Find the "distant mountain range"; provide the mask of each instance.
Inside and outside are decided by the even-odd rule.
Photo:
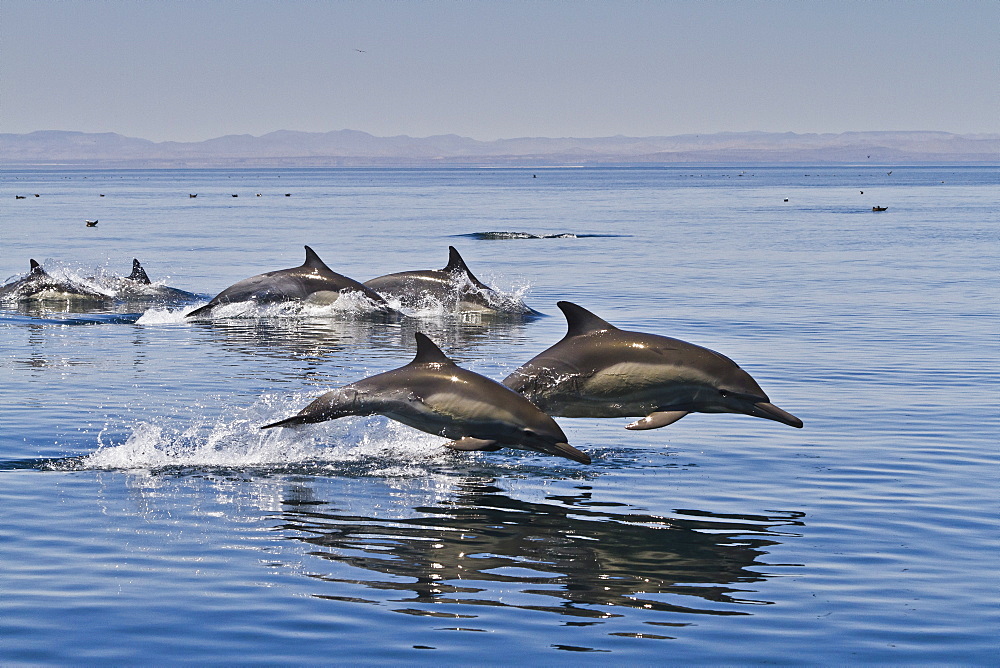
[[[682,163],[855,163],[890,164],[951,163],[1000,164],[1000,134],[961,135],[943,132],[852,132],[836,134],[807,134],[750,132],[648,137],[558,138],[524,138],[480,141],[451,134],[419,138],[406,136],[380,137],[354,130],[314,133],[281,130],[257,137],[249,135],[231,135],[199,142],[157,142],[110,133],[51,131],[0,135],[0,166],[71,166],[151,168],[184,167],[440,166],[452,165],[519,166]]]

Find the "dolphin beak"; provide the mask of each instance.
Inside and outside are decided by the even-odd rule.
[[[754,416],[769,419],[783,423],[796,428],[802,428],[803,424],[802,420],[772,404],[768,402],[757,402],[753,404],[753,410],[750,414]]]
[[[590,464],[591,460],[590,456],[571,446],[569,444],[560,442],[552,445],[549,453],[564,457],[583,464]]]

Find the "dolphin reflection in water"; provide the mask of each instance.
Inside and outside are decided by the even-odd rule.
[[[567,318],[568,330],[564,338],[510,374],[503,383],[522,394],[550,415],[568,417],[643,417],[625,427],[634,431],[665,427],[693,412],[716,413],[736,413],[773,420],[797,428],[804,426],[800,419],[775,406],[753,378],[730,359],[712,350],[664,336],[621,330],[572,302],[562,301],[557,304]]]
[[[316,581],[364,586],[370,594],[357,602],[392,601],[402,614],[440,616],[443,603],[455,617],[478,618],[485,606],[528,610],[597,623],[637,611],[661,620],[657,613],[704,615],[748,615],[767,601],[755,600],[753,583],[768,579],[761,562],[775,545],[796,538],[805,522],[803,512],[775,510],[760,514],[676,510],[666,515],[649,513],[628,504],[597,500],[598,493],[579,488],[538,501],[522,499],[500,487],[503,481],[479,475],[458,481],[453,495],[430,504],[417,499],[410,513],[405,500],[392,516],[356,508],[342,497],[331,499],[305,484],[286,490],[280,528],[308,546],[309,554],[319,559],[308,570]],[[317,582],[318,594],[328,589]],[[352,567],[348,573],[335,563]],[[324,569],[322,559],[333,563]]]

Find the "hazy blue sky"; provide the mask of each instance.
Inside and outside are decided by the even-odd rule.
[[[1000,0],[888,1],[674,1],[394,2],[151,0],[0,0],[0,132],[20,133],[43,129],[110,131],[148,139],[190,141],[237,133],[261,134],[280,129],[323,131],[351,128],[382,136],[454,133],[483,140],[527,136],[665,135],[749,130],[811,132],[866,130],[941,130],[961,133],[1000,132]]]

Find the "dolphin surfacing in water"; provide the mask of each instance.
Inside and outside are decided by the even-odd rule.
[[[72,280],[53,276],[47,273],[36,260],[30,259],[29,274],[0,287],[0,302],[44,302],[49,301],[70,302],[85,305],[103,305],[113,301],[112,296]]]
[[[382,415],[422,431],[454,439],[445,446],[460,451],[493,451],[506,447],[550,454],[589,464],[591,457],[566,443],[567,438],[555,421],[523,397],[493,380],[459,367],[422,333],[416,332],[417,353],[412,362],[400,368],[375,375],[324,394],[292,417],[260,427],[264,429],[321,422],[347,416]]]
[[[157,284],[152,282],[138,259],[134,258],[130,276],[120,278],[115,281],[118,298],[128,302],[171,302],[190,301],[196,298],[195,294],[180,289]]]
[[[774,405],[752,377],[729,358],[711,350],[672,338],[618,329],[589,311],[571,302],[562,301],[557,304],[568,320],[568,331],[564,338],[510,374],[503,383],[523,395],[548,414],[565,417],[643,417],[625,427],[634,430],[652,429],[667,426],[693,412],[742,414],[769,419],[798,428],[804,426],[801,420]]]
[[[301,302],[317,304],[331,304],[347,292],[360,292],[375,305],[376,309],[385,313],[395,313],[382,296],[357,281],[332,271],[309,246],[305,246],[306,256],[305,262],[299,267],[268,272],[244,279],[225,289],[205,305],[188,313],[186,317],[195,317],[207,315],[216,307],[227,303],[250,302],[261,304],[271,304],[285,302]]]
[[[400,272],[377,277],[364,282],[366,286],[385,296],[399,299],[403,307],[414,308],[419,306],[422,299],[430,297],[444,305],[458,311],[474,311],[497,314],[518,315],[540,315],[518,299],[499,293],[479,280],[471,271],[455,247],[449,245],[449,262],[443,269]]]

